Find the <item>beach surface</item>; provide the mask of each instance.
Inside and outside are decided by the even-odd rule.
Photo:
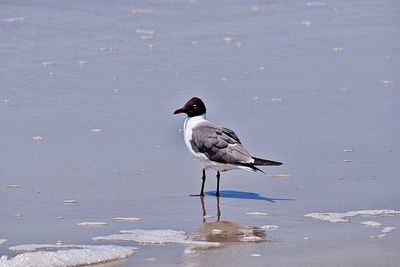
[[[98,263],[111,266],[400,266],[400,142],[400,26],[400,3],[396,1],[196,1],[25,1],[0,2],[0,126],[0,266],[26,266],[27,262],[35,266],[69,266]],[[221,173],[221,198],[215,198],[216,180],[214,171],[208,171],[205,198],[189,196],[200,192],[201,166],[193,160],[183,141],[182,130],[184,116],[171,114],[193,96],[201,97],[207,105],[207,119],[235,131],[248,150],[255,156],[283,162],[284,166],[263,168],[266,174],[237,171]]]

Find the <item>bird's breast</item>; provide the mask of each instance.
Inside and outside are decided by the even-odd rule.
[[[205,120],[203,116],[198,116],[194,117],[189,117],[185,120],[183,129],[184,131],[184,140],[187,147],[191,154],[197,158],[201,160],[202,160],[206,159],[205,155],[202,153],[197,152],[193,150],[192,145],[193,133],[193,129],[200,123]]]

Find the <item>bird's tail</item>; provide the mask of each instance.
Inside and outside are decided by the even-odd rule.
[[[254,157],[252,157],[254,160],[253,165],[257,165],[272,166],[279,166],[283,164],[280,162],[268,160]]]
[[[255,160],[254,161],[253,163],[241,163],[240,165],[244,167],[247,170],[255,172],[255,171],[259,171],[263,173],[266,173],[260,169],[256,167],[256,165],[261,166],[279,166],[283,163],[274,161],[262,159],[254,157],[251,157]]]

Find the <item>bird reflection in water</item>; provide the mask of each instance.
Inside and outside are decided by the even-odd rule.
[[[193,239],[206,241],[213,242],[218,242],[222,243],[227,242],[255,242],[266,241],[265,236],[265,231],[257,227],[253,226],[244,226],[228,221],[220,221],[221,215],[220,202],[220,198],[216,197],[216,222],[206,222],[207,218],[209,218],[207,215],[205,206],[204,197],[200,196],[199,198],[201,203],[202,211],[202,218],[203,224],[199,228],[193,235]]]

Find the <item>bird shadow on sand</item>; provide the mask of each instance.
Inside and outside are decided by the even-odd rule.
[[[260,195],[260,194],[249,192],[236,191],[230,190],[221,190],[220,193],[220,198],[226,198],[241,199],[256,200],[260,200],[267,201],[272,203],[276,203],[277,201],[294,200],[294,199],[277,198],[273,198]],[[207,196],[214,196],[216,195],[216,191],[209,191],[204,193]]]

